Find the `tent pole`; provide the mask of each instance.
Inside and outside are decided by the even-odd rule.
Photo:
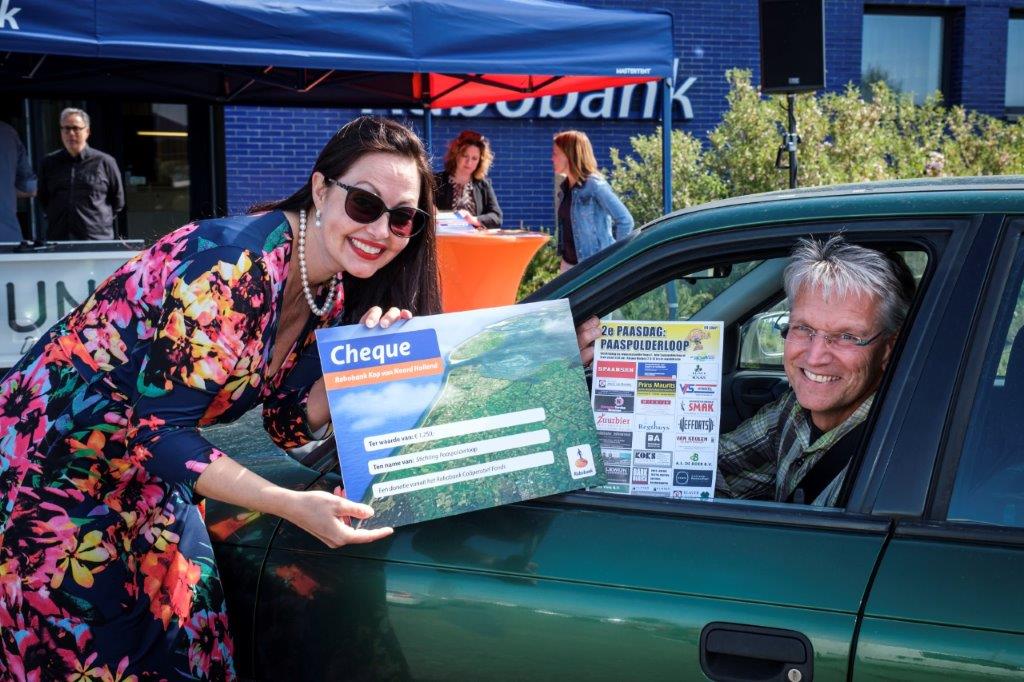
[[[672,184],[671,171],[672,95],[672,82],[670,78],[665,78],[662,83],[662,124],[663,208],[664,214],[672,213]],[[678,319],[678,293],[676,280],[671,280],[667,289],[667,295],[669,311],[668,319],[673,320]]]
[[[424,133],[426,150],[428,158],[432,158],[432,111],[429,105],[424,105],[423,109],[424,119]]]
[[[671,168],[672,147],[671,143],[672,131],[672,82],[670,78],[664,78],[662,89],[662,103],[663,107],[662,116],[662,124],[663,180],[663,209],[665,214],[671,213],[673,209]]]

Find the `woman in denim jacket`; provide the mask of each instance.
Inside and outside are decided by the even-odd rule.
[[[591,143],[585,133],[571,130],[555,134],[552,152],[552,162],[555,173],[566,176],[557,194],[556,211],[558,218],[558,249],[562,272],[626,236],[633,229],[634,221],[628,210],[614,193],[610,186],[597,170],[597,164]]]

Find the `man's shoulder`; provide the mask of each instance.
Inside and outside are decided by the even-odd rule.
[[[50,164],[60,162],[62,158],[66,156],[65,150],[61,148],[46,154],[42,159],[41,164]]]
[[[94,159],[97,161],[110,164],[117,166],[116,161],[112,155],[90,146],[88,146],[83,150],[83,154],[89,159]]]

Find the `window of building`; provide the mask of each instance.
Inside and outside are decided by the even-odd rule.
[[[1005,102],[1006,109],[1019,113],[1024,113],[1024,15],[1012,15],[1009,20],[1007,46],[1007,66]]]
[[[861,79],[864,86],[883,80],[895,91],[913,93],[915,102],[920,103],[937,90],[943,90],[944,37],[945,21],[944,16],[931,14],[901,14],[888,11],[867,9],[863,18],[863,29]]]

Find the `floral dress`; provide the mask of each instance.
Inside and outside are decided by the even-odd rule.
[[[223,455],[203,438],[197,427],[235,419],[262,402],[266,429],[279,446],[294,447],[310,440],[304,417],[309,387],[320,374],[312,348],[314,327],[340,319],[342,300],[322,319],[311,316],[276,376],[264,375],[272,352],[291,248],[290,226],[281,212],[198,222],[178,229],[122,266],[85,302],[47,332],[0,383],[0,679],[51,680],[233,679],[235,675],[223,595],[209,537],[199,510],[195,482],[209,462]]]

